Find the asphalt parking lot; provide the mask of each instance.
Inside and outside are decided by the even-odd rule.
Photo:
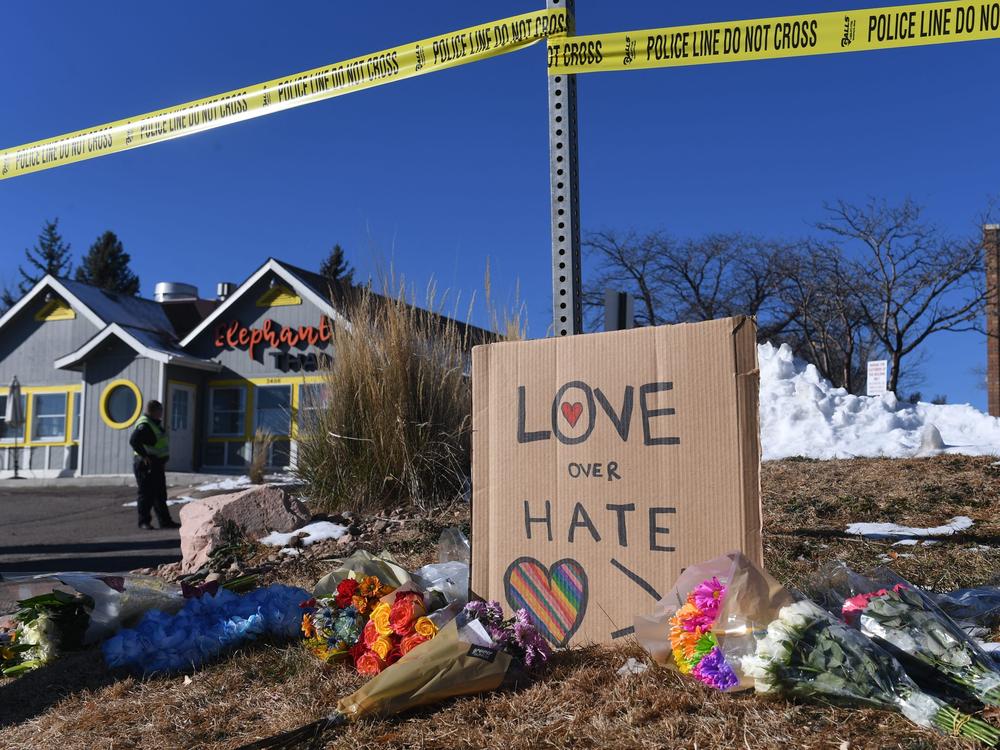
[[[107,487],[13,488],[7,482],[0,482],[0,575],[69,571],[123,572],[180,560],[180,543],[178,530],[146,531],[138,529],[136,508],[122,505],[135,499],[135,489],[131,487]],[[173,506],[170,513],[177,521],[179,506]]]

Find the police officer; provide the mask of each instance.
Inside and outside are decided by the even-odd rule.
[[[167,505],[165,471],[165,466],[169,458],[169,447],[168,436],[161,423],[163,412],[162,404],[158,401],[152,400],[147,403],[146,412],[138,421],[130,439],[130,444],[135,454],[134,469],[138,490],[137,504],[139,519],[138,528],[149,530],[153,528],[151,524],[151,511],[155,509],[160,529],[179,528],[179,524],[175,523],[170,516]]]

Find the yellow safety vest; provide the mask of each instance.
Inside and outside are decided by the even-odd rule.
[[[156,438],[156,442],[152,445],[143,446],[147,455],[163,459],[169,458],[169,442],[167,433],[156,422],[145,415],[141,416],[136,425],[136,430],[144,425],[148,425],[153,432]],[[135,451],[137,456],[143,456]]]

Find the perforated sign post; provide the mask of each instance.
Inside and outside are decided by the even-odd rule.
[[[553,330],[556,337],[582,333],[582,311],[578,166],[576,78],[573,74],[548,75],[548,97],[550,164],[553,300]],[[546,0],[546,8],[551,9],[563,8],[567,11],[568,34],[573,35],[575,28],[575,0]]]

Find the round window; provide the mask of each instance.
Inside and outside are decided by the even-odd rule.
[[[122,429],[129,426],[138,418],[141,408],[141,395],[137,386],[129,380],[118,380],[109,384],[103,392],[101,402],[101,416],[108,425],[116,429]]]

